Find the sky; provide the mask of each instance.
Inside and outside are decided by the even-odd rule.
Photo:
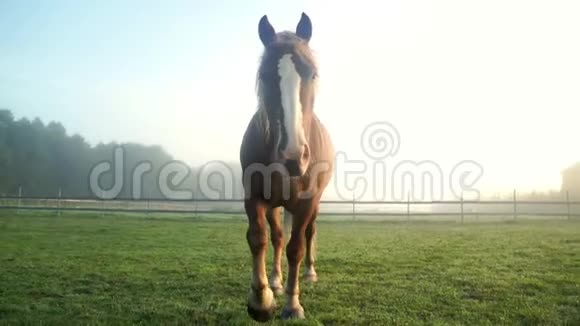
[[[580,159],[577,111],[580,107],[580,19],[579,1],[450,1],[358,1],[354,2],[318,1],[73,1],[28,1],[5,0],[0,2],[0,108],[10,109],[16,116],[61,122],[70,134],[80,134],[91,144],[114,141],[161,145],[176,158],[197,166],[212,160],[238,161],[241,138],[256,107],[255,80],[257,65],[263,48],[257,33],[258,20],[266,13],[276,30],[294,30],[302,12],[309,14],[313,24],[312,46],[320,66],[320,85],[315,110],[331,134],[336,149],[349,160],[365,160],[370,167],[374,158],[365,152],[360,140],[366,127],[377,122],[389,122],[399,136],[398,149],[385,165],[393,167],[400,161],[436,163],[447,181],[454,165],[469,159],[483,169],[476,186],[483,192],[508,192],[515,188],[523,191],[560,189],[561,171]]]

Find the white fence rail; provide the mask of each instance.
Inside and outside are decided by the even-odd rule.
[[[503,220],[508,219],[516,220],[522,217],[544,217],[573,219],[580,217],[580,201],[570,201],[568,196],[566,201],[518,201],[514,195],[514,200],[493,200],[471,201],[467,200],[449,201],[321,201],[320,215],[327,215],[349,217],[353,219],[365,217],[396,216],[409,219],[416,216],[429,216],[433,217],[452,216],[459,218],[463,222],[467,216],[477,218],[488,216],[501,216]],[[138,213],[173,213],[196,214],[244,214],[243,205],[243,200],[209,200],[205,199],[193,200],[141,199],[119,199],[104,200],[95,198],[28,197],[14,196],[0,197],[0,209],[21,211],[28,210],[47,210],[54,211],[59,215],[65,211],[119,212]]]

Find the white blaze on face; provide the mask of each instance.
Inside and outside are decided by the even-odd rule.
[[[281,101],[284,117],[284,127],[287,134],[287,141],[286,148],[282,149],[283,153],[287,158],[294,159],[299,159],[302,152],[303,147],[306,142],[302,121],[302,106],[300,100],[300,89],[301,79],[295,67],[290,54],[286,54],[279,59],[278,67],[278,71],[280,78]]]

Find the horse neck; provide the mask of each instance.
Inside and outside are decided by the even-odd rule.
[[[309,112],[310,118],[310,124],[307,136],[308,141],[310,146],[314,142],[325,142],[326,135],[326,131],[324,126],[315,112],[313,111]],[[270,124],[267,113],[265,108],[261,107],[255,112],[255,126],[259,131],[262,136],[266,146],[270,145],[270,138],[271,134],[270,129]]]

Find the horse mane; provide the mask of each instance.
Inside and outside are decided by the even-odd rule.
[[[263,98],[263,89],[262,82],[259,76],[259,71],[256,78],[256,87],[255,85],[258,101],[256,115],[257,120],[256,121],[257,126],[264,136],[264,141],[268,144],[270,136],[270,126],[265,106]]]

